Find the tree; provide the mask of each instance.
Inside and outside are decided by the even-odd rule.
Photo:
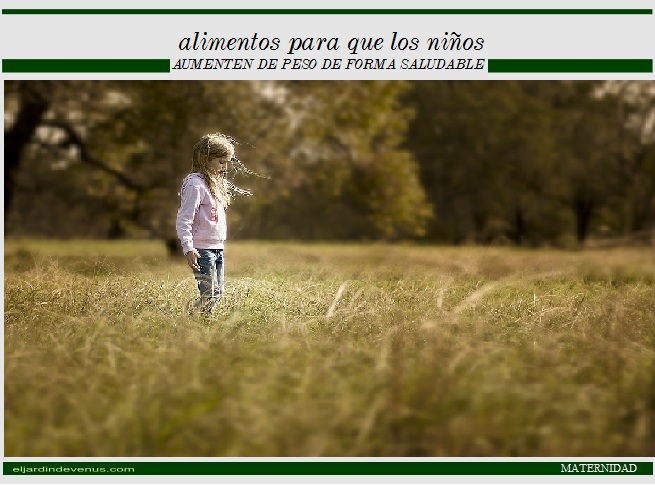
[[[655,222],[655,82],[631,81],[609,81],[602,86],[596,95],[612,104],[609,118],[618,137],[611,152],[615,161],[621,184],[619,191],[621,200],[616,200],[618,219],[622,221],[621,228],[622,232],[630,232],[643,231]]]
[[[432,221],[429,231],[431,238],[457,242],[467,241],[484,242],[507,239],[520,243],[540,238],[543,205],[539,203],[542,196],[544,175],[552,168],[553,160],[549,113],[547,107],[530,92],[528,85],[517,82],[428,82],[420,81],[415,83],[407,98],[409,104],[416,107],[417,113],[410,129],[406,146],[415,153],[420,165],[421,180],[433,204],[436,216]]]
[[[238,148],[239,156],[254,170],[271,176],[270,180],[255,180],[258,196],[234,205],[229,214],[238,235],[254,237],[312,237],[316,238],[407,237],[418,235],[428,214],[412,157],[398,148],[408,117],[396,104],[401,83],[369,83],[203,82],[119,81],[51,81],[46,83],[47,105],[19,141],[16,161],[21,176],[10,180],[11,187],[22,184],[17,197],[23,198],[7,224],[10,234],[20,230],[54,235],[76,231],[62,228],[61,219],[86,235],[117,237],[144,236],[164,238],[172,235],[179,185],[190,164],[191,148],[201,134],[220,130],[243,142]],[[17,84],[7,101],[9,123],[6,137],[17,129],[16,121],[30,104]],[[39,212],[47,199],[51,216],[45,221]],[[35,202],[30,196],[39,190],[48,193]],[[395,205],[385,204],[386,197],[394,198]],[[79,210],[80,203],[90,211]]]
[[[49,195],[58,194],[62,200],[78,203],[81,197],[94,205],[93,214],[86,215],[89,220],[103,219],[106,233],[110,238],[144,234],[154,237],[165,237],[171,234],[176,202],[176,191],[183,174],[189,169],[190,148],[202,131],[217,131],[216,118],[222,116],[222,126],[227,126],[232,108],[216,103],[220,109],[207,102],[207,84],[191,82],[119,81],[53,81],[24,88],[18,84],[10,96],[10,118],[14,119],[6,133],[6,138],[15,131],[22,114],[30,105],[30,99],[25,96],[25,88],[49,93],[47,106],[39,119],[34,121],[21,139],[14,167],[22,167],[27,181],[25,197],[29,197],[29,191],[42,189],[29,184],[41,171],[52,176],[46,189]],[[5,195],[12,200],[15,179],[8,179],[12,188]],[[21,205],[21,212],[38,209],[31,204]],[[67,184],[75,179],[77,184]]]
[[[419,180],[415,162],[409,153],[399,147],[405,134],[410,113],[399,105],[399,96],[405,88],[405,84],[391,81],[368,82],[292,82],[274,84],[275,102],[284,109],[289,123],[277,136],[283,147],[282,160],[273,156],[269,168],[272,184],[266,198],[270,203],[250,215],[250,220],[259,233],[277,237],[289,237],[315,239],[395,239],[421,236],[430,212]]]
[[[14,105],[13,113],[10,111],[10,122],[5,129],[4,140],[5,151],[4,156],[4,207],[5,219],[12,206],[16,176],[26,147],[31,140],[37,128],[41,123],[51,103],[52,92],[51,85],[46,82],[35,81],[31,82],[21,81],[15,82],[8,80],[5,84],[6,105]]]
[[[608,96],[599,95],[600,82],[574,81],[520,81],[488,82],[415,82],[405,102],[418,110],[410,129],[406,146],[415,153],[420,166],[421,180],[437,214],[429,228],[430,237],[457,242],[468,240],[479,242],[508,238],[516,243],[557,241],[568,233],[567,225],[571,227],[577,241],[582,244],[591,234],[594,220],[598,222],[619,199],[633,208],[629,220],[641,221],[630,228],[642,227],[652,216],[652,177],[648,177],[650,146],[637,136],[653,123],[652,105],[644,101],[645,83],[639,83],[641,95],[628,109],[626,103],[619,105],[630,112],[616,121],[616,110]],[[617,160],[626,173],[622,185],[616,169]]]

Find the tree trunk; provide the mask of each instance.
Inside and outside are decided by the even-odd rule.
[[[110,223],[109,228],[107,232],[107,239],[113,240],[124,239],[126,235],[125,229],[121,221],[118,217],[112,217]]]
[[[20,107],[13,124],[4,134],[5,156],[4,179],[4,213],[6,222],[13,201],[15,180],[20,166],[22,153],[25,147],[31,140],[36,130],[49,108],[52,88],[48,82],[32,81],[19,82],[18,89],[20,97]]]
[[[578,197],[575,202],[576,226],[576,235],[578,244],[583,244],[588,237],[593,210],[595,205],[593,199],[586,199],[583,197]]]
[[[167,253],[169,257],[175,257],[183,255],[181,247],[180,242],[176,237],[170,237],[163,240],[165,244],[167,249]]]
[[[521,245],[525,242],[527,229],[523,210],[521,206],[516,206],[514,213],[514,225],[512,237],[513,241],[516,245]]]

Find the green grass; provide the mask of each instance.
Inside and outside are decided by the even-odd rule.
[[[210,320],[187,316],[186,307],[197,291],[189,270],[181,260],[167,258],[162,244],[147,242],[88,242],[5,241],[5,455],[16,456],[650,456],[655,448],[655,257],[652,248],[578,252],[368,245],[230,243],[226,253],[228,289],[217,315]]]

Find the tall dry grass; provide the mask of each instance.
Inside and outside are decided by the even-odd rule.
[[[186,305],[195,295],[195,284],[183,262],[169,260],[155,243],[5,242],[5,455],[13,456],[651,456],[655,446],[655,255],[650,249],[576,252],[371,245],[326,245],[231,243],[226,251],[228,293],[212,320],[187,316]]]

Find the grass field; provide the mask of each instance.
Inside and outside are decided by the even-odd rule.
[[[652,456],[655,445],[655,252],[652,248],[569,252],[564,251],[364,245],[230,243],[226,251],[227,295],[212,320],[187,316],[186,306],[198,290],[184,261],[167,258],[163,245],[152,242],[5,242],[5,456]]]

